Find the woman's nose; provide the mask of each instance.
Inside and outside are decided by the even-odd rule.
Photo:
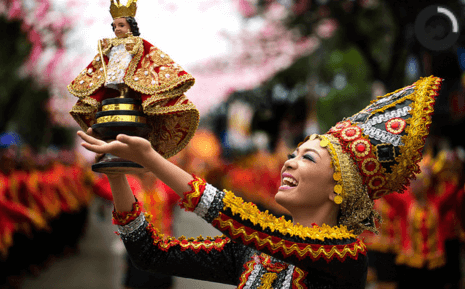
[[[296,159],[295,158],[291,158],[291,159],[286,160],[284,164],[285,167],[294,168],[296,167],[297,163]]]

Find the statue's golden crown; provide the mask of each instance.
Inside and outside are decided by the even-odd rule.
[[[135,17],[137,9],[137,5],[136,4],[137,0],[128,0],[127,4],[125,5],[120,4],[120,0],[116,0],[115,4],[115,0],[111,0],[110,11],[110,13],[113,19],[125,17]]]

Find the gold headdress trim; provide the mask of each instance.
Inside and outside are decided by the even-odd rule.
[[[325,134],[315,136],[321,140],[320,145],[326,147],[331,157],[334,170],[333,178],[338,183],[335,187],[335,192],[340,199],[341,212],[338,221],[338,225],[345,225],[349,230],[353,230],[355,234],[359,234],[365,230],[376,231],[376,229],[361,223],[371,218],[377,218],[377,214],[373,209],[374,205],[373,201],[369,198],[367,186],[363,184],[362,178],[358,170],[356,165],[349,154],[345,153],[338,139],[332,135]]]
[[[110,11],[110,13],[113,19],[125,17],[135,17],[137,9],[137,5],[136,4],[137,0],[128,0],[127,4],[125,5],[120,4],[120,0],[116,0],[115,4],[115,0],[111,0]]]

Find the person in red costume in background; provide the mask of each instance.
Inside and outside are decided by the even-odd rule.
[[[455,194],[454,200],[446,210],[444,217],[440,220],[439,225],[443,236],[446,255],[446,263],[443,269],[443,277],[446,281],[446,288],[451,289],[460,288],[462,276],[461,267],[461,247],[465,239],[465,232],[460,223],[460,216],[462,209],[460,200],[463,198],[464,191],[463,187],[465,176],[463,173],[463,163],[465,158],[463,148],[459,147],[452,149],[449,148],[448,142],[446,142],[445,148],[439,151],[432,166],[434,177],[435,194],[439,197],[449,194]]]
[[[58,258],[71,255],[79,252],[79,242],[86,229],[88,208],[95,194],[107,199],[111,197],[111,191],[107,177],[99,177],[90,172],[88,163],[83,161],[75,152],[65,150],[43,154],[38,154],[25,143],[19,147],[10,144],[5,148],[0,148],[0,284],[0,288],[21,288],[21,283],[28,274],[38,275]]]
[[[439,169],[440,155],[433,159],[432,152],[428,151],[420,163],[421,171],[411,183],[403,195],[393,194],[386,196],[382,202],[376,205],[384,219],[380,227],[381,234],[377,236],[367,235],[368,248],[376,252],[373,265],[378,276],[377,288],[396,288],[400,289],[416,287],[433,288],[459,288],[460,272],[456,272],[460,267],[457,259],[459,255],[459,248],[449,246],[449,250],[456,252],[455,256],[448,251],[447,242],[456,231],[459,224],[456,213],[456,205],[464,192],[455,183],[445,181]]]

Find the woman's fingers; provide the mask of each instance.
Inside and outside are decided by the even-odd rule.
[[[116,140],[117,140],[123,143],[128,144],[131,142],[131,138],[128,136],[124,134],[118,134],[116,138]]]
[[[88,143],[84,143],[86,142],[82,143],[82,146],[87,149],[93,152],[102,154],[107,153],[107,150],[104,145],[95,145]]]
[[[119,134],[116,138],[116,140],[126,145],[134,148],[137,147],[142,148],[146,146],[150,146],[150,144],[147,139],[142,138],[140,137],[124,135],[125,134]]]
[[[90,144],[97,145],[101,145],[105,144],[105,142],[97,139],[79,130],[77,134],[85,141]]]

